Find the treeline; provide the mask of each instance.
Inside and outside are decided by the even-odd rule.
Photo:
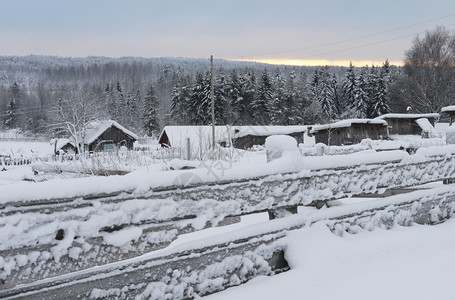
[[[313,74],[309,76],[304,71],[297,73],[293,70],[289,74],[285,74],[278,68],[271,72],[268,68],[263,69],[258,78],[253,71],[247,69],[233,69],[228,75],[220,69],[214,80],[215,118],[217,124],[244,125],[291,125],[324,123],[343,118],[373,118],[390,112],[390,87],[395,77],[399,76],[399,68],[394,67],[393,69],[387,60],[381,67],[376,66],[356,68],[351,64],[341,76],[336,76],[329,67],[316,68]],[[184,125],[206,125],[211,123],[211,81],[209,72],[198,72],[193,77],[189,76],[183,77],[177,80],[172,92],[171,114],[175,124]]]
[[[71,120],[97,118],[111,118],[140,134],[156,136],[163,126],[172,124],[181,125],[206,125],[211,123],[210,77],[208,60],[174,59],[139,59],[135,58],[111,59],[105,58],[67,59],[37,56],[18,58],[0,57],[0,129],[19,128],[36,133],[58,134],[57,128],[64,122],[70,122],[60,117],[71,115],[81,103],[91,108],[82,110],[85,117],[72,116]],[[309,67],[275,66],[251,63],[232,62],[220,60],[216,62],[214,90],[216,123],[236,125],[285,125],[325,123],[339,118],[374,117],[389,111],[389,87],[395,77],[399,75],[400,68],[391,66],[386,62],[381,67]]]
[[[75,109],[71,102],[87,102],[88,95],[97,103],[89,103],[93,109],[83,112],[102,118],[111,118],[140,134],[150,134],[150,124],[154,123],[153,133],[157,133],[163,126],[178,123],[171,115],[171,106],[175,88],[182,85],[182,82],[195,80],[195,74],[203,74],[210,68],[209,59],[160,58],[107,58],[99,57],[77,58],[67,58],[36,56],[26,57],[0,57],[0,129],[17,128],[36,133],[52,135],[57,134],[55,127],[63,121],[58,117],[63,110]],[[245,70],[255,78],[259,78],[264,69],[280,71],[286,78],[293,74],[312,74],[316,67],[273,66],[256,63],[215,60],[215,74],[229,74],[235,70]],[[342,74],[345,68],[341,67],[331,67],[330,71],[338,77]],[[155,102],[146,97],[153,88]],[[146,103],[155,103],[153,109]],[[221,113],[229,113],[228,109]],[[202,118],[198,123],[206,121]]]

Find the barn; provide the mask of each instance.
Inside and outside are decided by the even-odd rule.
[[[384,120],[387,122],[390,135],[418,135],[422,136],[424,132],[428,132],[435,125],[435,121],[439,118],[439,113],[421,114],[404,114],[390,113],[377,117],[376,119]]]
[[[133,149],[133,144],[138,138],[138,136],[115,121],[111,120],[104,120],[102,121],[94,121],[87,126],[84,141],[83,139],[84,150],[92,152],[104,151],[109,152],[117,150],[120,146],[125,146],[129,149]]]
[[[329,146],[337,146],[357,144],[361,142],[364,139],[382,140],[388,138],[387,122],[379,119],[347,119],[332,124],[320,125],[314,126],[310,132],[314,134],[316,143],[323,143]]]

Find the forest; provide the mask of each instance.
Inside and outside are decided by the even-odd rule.
[[[69,58],[45,56],[1,56],[0,61],[0,130],[18,128],[25,131],[50,137],[62,135],[72,126],[81,126],[93,119],[110,118],[143,136],[156,136],[165,125],[207,125],[211,124],[210,89],[210,59],[170,58],[139,58],[133,57],[111,58],[103,57]],[[217,125],[275,125],[320,124],[348,118],[372,118],[390,112],[438,112],[442,106],[453,104],[455,99],[453,78],[455,61],[455,39],[453,33],[443,27],[415,39],[412,47],[405,54],[404,66],[391,66],[387,60],[379,65],[342,67],[338,66],[303,67],[266,64],[215,59],[214,78],[215,113]]]

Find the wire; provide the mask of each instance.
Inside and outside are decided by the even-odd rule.
[[[392,32],[411,27],[418,25],[434,22],[434,21],[450,17],[455,16],[455,12],[447,15],[440,17],[427,20],[407,25],[402,26],[387,30],[371,34],[359,36],[358,37],[346,39],[338,41],[320,44],[306,47],[280,51],[274,52],[265,53],[256,55],[243,56],[238,58],[248,58],[266,56],[280,54],[295,52],[299,51],[312,49],[335,45],[344,43],[363,39],[376,36],[383,34]],[[414,35],[418,33],[414,33]]]
[[[299,57],[300,58],[306,58],[336,53],[355,49],[360,48],[362,48],[370,46],[388,42],[417,35],[418,34],[423,33],[426,31],[421,31],[421,32],[409,34],[398,37],[370,43],[352,47],[337,50],[321,53]],[[445,26],[450,27],[455,25],[455,23],[451,24]]]

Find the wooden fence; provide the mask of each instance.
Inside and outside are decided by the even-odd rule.
[[[360,228],[398,224],[406,225],[412,222],[425,223],[437,223],[452,216],[455,208],[454,189],[441,190],[438,194],[421,195],[390,203],[377,203],[346,212],[343,207],[320,211],[310,219],[299,215],[269,221],[270,225],[246,230],[181,249],[162,255],[150,253],[150,257],[124,261],[167,246],[181,234],[218,224],[237,222],[242,215],[268,211],[271,219],[296,211],[298,205],[320,205],[330,200],[388,189],[407,187],[439,180],[449,181],[455,177],[455,156],[431,156],[416,162],[394,161],[383,164],[360,165],[332,170],[303,171],[298,173],[278,174],[240,180],[158,188],[138,193],[132,190],[78,196],[67,199],[34,199],[30,201],[5,202],[0,207],[0,217],[4,219],[33,216],[38,221],[28,218],[29,226],[36,228],[48,228],[57,219],[60,224],[82,223],[105,217],[110,213],[123,212],[112,222],[93,222],[101,226],[93,229],[90,236],[64,227],[48,231],[49,237],[31,243],[0,251],[2,259],[0,297],[18,297],[34,295],[48,299],[61,299],[69,297],[95,298],[99,295],[120,297],[149,296],[150,290],[159,288],[168,293],[176,286],[182,288],[175,298],[189,298],[214,292],[244,282],[257,275],[272,275],[289,269],[283,255],[285,250],[281,240],[287,232],[324,219],[335,233],[354,232]],[[141,229],[140,236],[122,247],[106,244],[103,235],[134,227]],[[218,274],[215,270],[221,265],[232,265],[227,274]],[[53,254],[64,243],[67,251],[57,257]],[[76,273],[71,272],[112,263],[116,264]],[[81,217],[79,209],[86,209],[94,212]],[[68,275],[43,282],[39,280],[64,274]]]

